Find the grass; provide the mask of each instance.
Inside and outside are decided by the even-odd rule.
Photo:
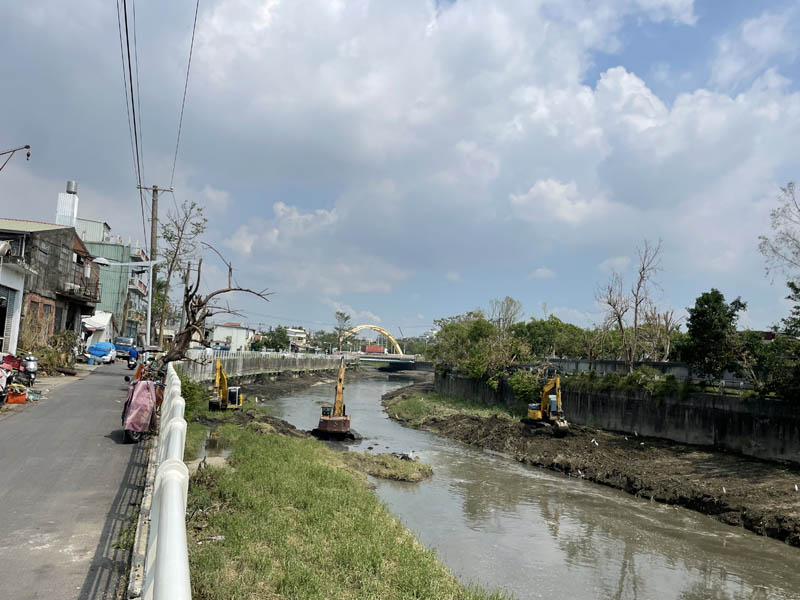
[[[266,598],[355,600],[360,599],[420,599],[425,598],[474,600],[503,597],[460,585],[451,573],[396,520],[365,485],[364,478],[343,462],[341,455],[315,440],[261,434],[253,429],[222,425],[222,435],[234,444],[229,460],[234,469],[203,469],[190,482],[188,515],[190,561],[194,598],[201,600]]]
[[[187,425],[183,461],[190,461],[199,457],[207,437],[208,433],[208,428],[201,423],[189,422]]]
[[[121,530],[116,541],[112,544],[114,548],[119,549],[131,550],[134,544],[140,509],[136,508],[129,517],[125,526]]]
[[[469,414],[484,417],[501,416],[513,419],[519,419],[525,416],[521,410],[501,405],[490,406],[476,401],[460,397],[455,397],[433,392],[416,392],[410,395],[401,394],[390,399],[385,403],[387,411],[391,414],[415,427],[419,426],[426,420],[433,417],[445,417],[455,414]]]
[[[343,452],[340,457],[345,463],[355,469],[376,477],[400,481],[417,482],[430,477],[433,473],[432,466],[411,460],[403,460],[391,454],[386,453],[374,455],[367,452],[362,453],[354,452]]]

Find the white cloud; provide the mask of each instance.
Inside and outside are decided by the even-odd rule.
[[[601,271],[609,273],[613,272],[617,272],[619,273],[625,270],[631,263],[631,258],[627,256],[616,256],[607,258],[597,265],[597,268]]]
[[[229,192],[217,189],[208,184],[206,184],[202,190],[201,195],[205,202],[204,203],[212,212],[223,213],[228,210],[231,204],[231,196]]]
[[[461,275],[456,271],[451,270],[446,272],[444,276],[447,281],[454,283],[461,282]]]
[[[536,223],[558,221],[571,225],[579,225],[591,220],[602,219],[613,209],[613,205],[601,197],[585,199],[578,194],[577,187],[574,181],[564,184],[553,179],[539,180],[525,193],[519,195],[511,194],[510,199],[514,215],[521,219]]]
[[[351,316],[351,325],[354,326],[364,324],[370,324],[375,325],[381,323],[381,318],[374,313],[368,310],[357,310],[351,305],[334,300],[330,298],[323,298],[322,303],[334,309],[334,311],[341,311]]]
[[[543,266],[536,269],[531,273],[530,278],[535,279],[550,279],[555,277],[555,272],[549,268]]]
[[[765,11],[758,17],[746,20],[734,31],[728,32],[718,40],[716,55],[711,66],[711,84],[724,89],[734,89],[749,82],[758,74],[763,71],[770,61],[778,57],[790,62],[796,59],[800,47],[797,41],[800,30],[797,21],[800,12],[796,3],[780,13]]]

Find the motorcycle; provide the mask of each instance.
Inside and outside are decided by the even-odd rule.
[[[137,358],[130,356],[128,356],[127,361],[127,365],[128,369],[132,370],[136,368],[138,363],[138,362]]]
[[[32,355],[28,355],[21,359],[20,360],[20,364],[18,370],[18,377],[22,383],[28,387],[33,387],[36,380],[38,369],[38,358]]]

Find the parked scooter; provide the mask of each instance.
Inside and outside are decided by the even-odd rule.
[[[33,387],[36,380],[38,369],[38,358],[32,355],[28,355],[21,359],[17,377],[19,381],[28,387]]]

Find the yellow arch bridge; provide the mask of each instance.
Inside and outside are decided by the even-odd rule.
[[[393,336],[385,329],[376,325],[365,324],[356,326],[344,333],[341,339],[343,341],[358,332],[367,329],[375,331],[384,336],[392,347],[393,353],[389,354],[375,355],[361,355],[360,362],[388,362],[394,366],[402,368],[402,364],[413,365],[417,360],[416,355],[408,355],[404,354],[399,344]]]

